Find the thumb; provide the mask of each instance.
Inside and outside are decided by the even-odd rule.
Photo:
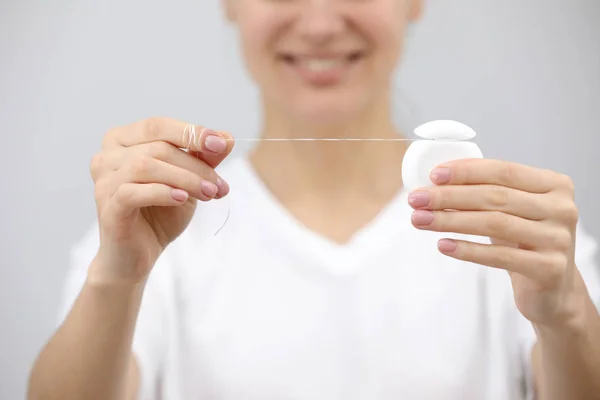
[[[231,134],[224,132],[218,132],[207,129],[203,129],[200,135],[199,142],[199,151],[190,151],[190,155],[191,155],[203,161],[213,169],[222,163],[229,155],[232,152],[235,142]]]

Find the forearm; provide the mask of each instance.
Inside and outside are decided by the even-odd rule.
[[[536,383],[539,400],[587,400],[600,399],[600,317],[591,300],[587,297],[581,317],[577,321],[562,328],[536,327],[538,339],[533,356],[534,368],[536,372]]]
[[[123,399],[126,391],[130,391],[127,381],[132,367],[131,344],[143,291],[143,284],[134,285],[126,284],[110,284],[94,282],[88,279],[65,321],[48,343],[41,353],[31,373],[29,391],[30,399],[113,399]]]

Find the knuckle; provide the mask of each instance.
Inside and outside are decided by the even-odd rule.
[[[199,175],[189,171],[183,169],[177,176],[173,182],[173,185],[187,190],[193,190],[191,191],[198,190],[201,186],[201,184],[204,179]]]
[[[124,184],[123,184],[118,187],[113,196],[114,200],[119,204],[129,204],[135,195],[135,194],[131,189],[130,185]]]
[[[508,219],[506,215],[500,212],[491,212],[486,219],[486,226],[490,232],[491,232],[492,236],[500,234],[505,232],[508,226]]]
[[[97,153],[92,156],[89,167],[90,169],[91,174],[94,178],[98,175],[102,168],[103,162],[103,154],[101,153]]]
[[[146,156],[138,156],[131,161],[130,168],[131,177],[134,179],[138,179],[144,177],[148,175],[151,169],[151,159]]]
[[[109,192],[108,187],[109,189],[108,181],[105,179],[100,179],[95,183],[94,188],[94,196],[97,202],[101,202],[102,201],[109,195]]]
[[[431,207],[435,209],[444,209],[451,208],[459,203],[461,199],[461,195],[457,188],[450,186],[444,187],[435,187],[430,189],[431,201]]]
[[[572,223],[570,224],[577,224],[577,223],[579,220],[580,215],[578,207],[575,205],[573,205],[569,210],[567,213],[568,221]]]
[[[160,118],[156,117],[152,117],[143,121],[142,126],[143,124],[143,129],[146,135],[151,139],[155,139],[160,136],[161,126],[162,124]]]
[[[213,182],[211,183],[216,183],[218,178],[218,176],[214,169],[208,167],[203,170],[201,175],[204,180],[207,180]]]
[[[505,163],[503,163],[498,169],[497,174],[499,179],[501,183],[505,184],[509,184],[513,181],[514,177],[514,170],[511,164]]]
[[[440,190],[437,188],[433,188],[428,191],[430,199],[428,207],[435,209],[443,209],[447,206],[448,202],[448,197],[444,190]],[[446,189],[448,188],[443,188]]]
[[[509,196],[508,192],[505,188],[497,187],[493,187],[485,192],[485,202],[491,207],[495,209],[505,209],[508,204],[509,200]]]
[[[129,195],[124,185],[120,185],[116,190],[112,197],[117,204],[122,204],[124,201]]]
[[[117,128],[112,128],[105,132],[105,133],[102,139],[102,143],[101,144],[103,148],[108,146],[115,142],[118,134],[119,129]]]
[[[164,161],[169,158],[171,147],[170,145],[162,141],[157,141],[150,144],[148,152],[151,157]]]
[[[569,224],[576,224],[579,219],[579,210],[574,202],[568,201],[570,202],[564,202],[560,204],[558,213],[559,218]]]
[[[452,173],[451,171],[452,180],[458,183],[473,182],[473,172],[472,163],[466,161],[463,163],[458,163],[452,167]]]
[[[569,231],[565,229],[561,229],[554,232],[550,238],[551,246],[556,249],[564,251],[569,249],[572,247],[573,237]]]
[[[511,251],[499,251],[495,258],[496,258],[496,263],[495,267],[503,268],[504,267],[509,267],[515,265],[515,256],[513,252]]]
[[[193,189],[197,190],[201,187],[203,179],[199,176],[195,174],[191,173],[189,174],[188,174],[183,183],[185,188],[190,188],[190,190],[194,190]]]
[[[571,177],[565,174],[560,174],[559,177],[560,186],[570,192],[574,192],[575,188],[574,182],[573,181]]]
[[[556,253],[552,254],[549,254],[546,258],[544,267],[547,272],[546,277],[547,275],[548,280],[552,282],[558,280],[563,276],[567,269],[568,264],[568,260],[565,254],[561,253]]]

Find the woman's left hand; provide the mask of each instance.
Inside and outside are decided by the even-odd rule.
[[[443,239],[438,244],[439,250],[447,256],[474,263],[507,270],[512,281],[516,304],[522,314],[534,324],[546,326],[562,326],[571,322],[581,314],[580,304],[587,293],[574,261],[575,235],[578,218],[578,210],[574,201],[574,189],[572,181],[568,176],[547,170],[502,161],[486,159],[467,159],[444,164],[432,171],[431,178],[435,186],[414,191],[409,197],[409,203],[414,209],[412,224],[418,229],[490,237],[492,244],[480,244],[467,241]]]

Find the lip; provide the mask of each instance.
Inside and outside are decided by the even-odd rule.
[[[326,52],[302,52],[284,51],[278,52],[279,58],[291,59],[300,61],[312,59],[341,59],[345,58],[348,59],[361,56],[364,56],[365,52],[361,50],[350,50],[346,51]]]
[[[312,86],[330,86],[342,83],[350,73],[365,57],[365,53],[360,51],[350,51],[346,52],[328,52],[306,53],[280,53],[279,58],[287,68],[304,82]]]

